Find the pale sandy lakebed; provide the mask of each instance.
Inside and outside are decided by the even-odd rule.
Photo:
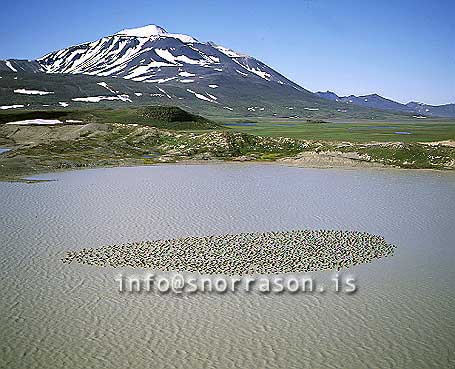
[[[302,368],[405,368],[454,367],[455,293],[453,286],[455,254],[455,175],[449,172],[363,169],[359,170],[312,169],[256,164],[174,165],[110,168],[42,174],[36,178],[57,180],[29,185],[22,183],[0,183],[2,206],[0,225],[2,288],[0,325],[2,329],[2,366],[13,368],[69,367],[82,368],[102,366],[112,368],[172,367],[263,368],[297,367]],[[398,246],[394,256],[368,264],[358,265],[343,272],[356,278],[359,290],[351,295],[325,294],[197,294],[186,296],[147,294],[119,294],[115,280],[120,269],[74,264],[62,264],[60,259],[69,250],[143,240],[232,233],[279,231],[292,229],[330,229],[355,230],[379,235]],[[330,279],[333,272],[317,272],[315,278]],[[122,273],[134,275],[146,270],[124,268]]]

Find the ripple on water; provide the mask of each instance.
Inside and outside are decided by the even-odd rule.
[[[0,183],[2,206],[0,217],[0,269],[2,273],[1,325],[3,342],[2,359],[9,367],[88,367],[107,366],[111,368],[158,367],[246,367],[250,368],[317,367],[397,367],[402,368],[453,367],[454,321],[453,265],[455,176],[448,173],[403,171],[343,170],[322,170],[253,165],[184,166],[170,165],[145,168],[100,169],[45,175],[59,181],[35,184]],[[61,263],[66,250],[151,239],[170,238],[198,235],[297,229],[357,229],[382,236],[399,247],[394,257],[375,263],[355,266],[345,273],[356,278],[359,291],[352,295],[322,294],[267,295],[239,293],[218,295],[196,294],[184,297],[154,294],[119,294],[114,279],[120,273],[136,275],[139,270],[103,268]],[[332,272],[312,273],[317,281],[330,283]]]

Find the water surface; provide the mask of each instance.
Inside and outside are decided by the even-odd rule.
[[[165,367],[272,368],[447,368],[455,366],[455,296],[454,287],[455,174],[441,172],[393,170],[327,170],[292,168],[274,165],[228,165],[168,165],[148,167],[86,170],[37,176],[58,181],[32,184],[0,183],[1,210],[0,215],[0,265],[2,288],[0,325],[2,329],[0,366],[9,368],[94,367],[124,368]],[[357,266],[344,273],[356,277],[359,291],[352,295],[322,294],[293,294],[267,295],[242,293],[218,295],[203,294],[180,296],[148,293],[132,295],[118,293],[114,279],[121,270],[73,264],[62,264],[60,260],[66,250],[139,240],[185,236],[293,229],[301,228],[358,230],[380,235],[398,246],[395,256],[370,264]],[[332,272],[320,272],[315,277],[332,278]],[[122,270],[131,274],[143,273],[139,270]]]
[[[226,123],[223,125],[228,126],[256,126],[257,124],[258,123],[246,122],[242,122],[238,123]]]

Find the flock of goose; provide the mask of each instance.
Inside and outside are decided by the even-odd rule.
[[[289,231],[194,237],[188,237],[164,240],[147,241],[105,246],[98,248],[87,248],[76,251],[68,252],[62,261],[67,263],[76,262],[84,264],[100,266],[145,268],[157,271],[190,272],[205,274],[242,275],[257,274],[272,274],[306,272],[324,270],[338,270],[358,264],[368,263],[376,259],[392,255],[396,246],[388,243],[383,237],[356,231],[326,230],[294,230]]]

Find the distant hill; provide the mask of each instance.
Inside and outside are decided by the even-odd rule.
[[[112,123],[135,124],[147,125],[165,129],[184,130],[201,130],[221,128],[221,126],[201,116],[190,113],[178,107],[168,106],[145,106],[143,107],[136,107],[113,109],[58,110],[24,111],[13,110],[0,112],[0,124],[10,122],[37,119],[57,119],[63,122],[77,123],[78,122],[103,123]]]
[[[316,94],[322,98],[332,101],[359,106],[377,109],[416,114],[420,117],[430,116],[447,117],[455,117],[455,104],[448,104],[436,106],[415,102],[411,102],[404,104],[388,99],[376,94],[357,96],[353,95],[347,96],[341,96],[341,97],[330,91],[318,92]]]

